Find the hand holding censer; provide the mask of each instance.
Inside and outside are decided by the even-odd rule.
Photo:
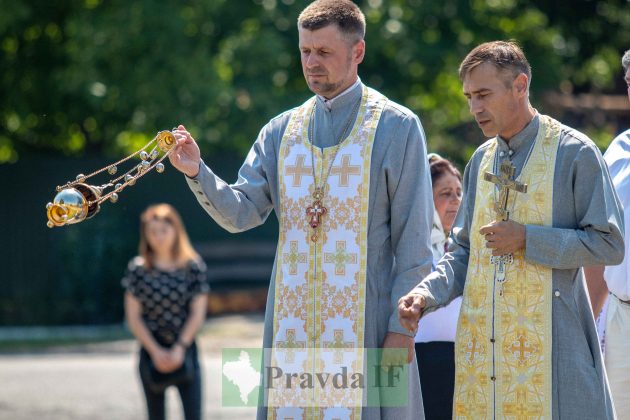
[[[162,162],[174,148],[176,142],[174,134],[170,131],[159,131],[155,137],[139,150],[119,161],[86,175],[82,174],[77,175],[76,179],[56,188],[57,193],[52,202],[46,205],[48,220],[47,224],[49,228],[77,223],[90,218],[99,212],[101,204],[107,200],[117,203],[119,193],[128,186],[134,185],[137,180],[154,169],[159,173],[163,172],[165,168]],[[105,171],[112,176],[118,174],[118,166],[139,155],[141,162],[125,172],[111,179],[106,183],[99,186],[86,184],[86,180]],[[164,153],[160,158],[160,152]]]

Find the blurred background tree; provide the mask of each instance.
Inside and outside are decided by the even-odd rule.
[[[198,137],[206,153],[224,151],[246,152],[265,121],[309,96],[302,77],[297,51],[296,16],[306,3],[292,0],[132,1],[71,0],[14,2],[0,0],[3,12],[0,21],[0,122],[0,162],[13,162],[35,150],[78,156],[87,151],[117,155],[134,149],[156,131],[184,122]],[[426,127],[430,148],[450,153],[463,164],[480,139],[471,125],[457,74],[458,63],[475,44],[492,39],[516,39],[524,47],[534,69],[532,89],[534,97],[549,90],[564,92],[611,92],[621,84],[619,54],[630,45],[630,3],[626,0],[531,1],[517,0],[369,0],[360,3],[368,19],[367,54],[361,69],[363,80],[418,113]]]
[[[14,201],[41,189],[42,177],[31,176],[35,162],[69,162],[95,158],[111,160],[138,148],[158,131],[182,123],[195,134],[209,163],[225,163],[226,180],[234,180],[237,168],[262,126],[272,117],[310,97],[302,76],[297,45],[296,18],[307,2],[291,0],[107,0],[29,0],[17,2],[0,0],[0,179]],[[619,56],[630,47],[630,0],[587,0],[565,1],[537,0],[359,0],[368,22],[366,59],[359,69],[363,81],[419,114],[427,134],[429,148],[453,159],[462,167],[483,138],[469,114],[456,70],[464,55],[478,43],[496,39],[516,39],[523,47],[533,67],[532,102],[540,110],[569,122],[590,135],[604,149],[617,131],[630,124],[627,101],[623,99],[617,113],[607,113],[603,98],[624,93]],[[88,274],[103,289],[79,295],[91,302],[83,312],[59,316],[55,322],[107,322],[119,316],[120,306],[95,305],[93,300],[119,298],[116,277],[135,246],[135,236],[128,235],[116,240],[108,238],[86,245],[84,258],[108,258],[115,270],[101,265]],[[64,277],[74,292],[60,292],[71,302],[76,300],[83,267],[62,270],[61,266],[77,259],[72,248],[84,226],[50,232],[38,226],[36,232],[31,217],[19,217],[5,208],[0,213],[5,222],[1,245],[15,248],[21,237],[39,238],[44,245],[55,241],[55,251],[48,249],[49,272]],[[29,292],[16,292],[26,269],[5,253],[14,289],[0,293],[0,303],[13,306],[16,293],[32,303]],[[75,176],[52,165],[46,167],[48,183],[56,185]],[[111,211],[109,222],[88,222],[114,233],[127,216]],[[579,104],[586,93],[591,100],[590,109],[573,115],[560,102]],[[222,235],[199,210],[188,215],[215,235]],[[146,188],[147,196],[139,196],[137,206],[126,208],[134,217],[155,193]],[[24,315],[7,316],[0,323],[24,322]],[[37,202],[25,197],[23,203],[46,202],[44,189]],[[192,233],[193,239],[207,240],[207,232]],[[174,188],[181,194],[182,183],[178,177]],[[273,237],[273,227],[259,235]],[[117,315],[101,316],[104,310],[111,310]],[[121,244],[112,255],[112,244]],[[19,179],[8,174],[22,173]]]

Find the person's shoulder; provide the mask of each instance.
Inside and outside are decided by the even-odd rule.
[[[469,160],[466,164],[464,172],[464,179],[470,182],[471,178],[476,180],[477,173],[481,164],[482,158],[486,153],[488,149],[495,139],[496,138],[488,139],[484,142],[474,151]]]
[[[302,106],[300,105],[287,110],[277,115],[269,120],[261,130],[261,136],[264,138],[270,135],[277,138],[277,140],[280,140],[284,133],[284,131],[288,125],[291,118],[296,110],[297,110]]]
[[[385,95],[381,92],[371,87],[365,85],[371,93],[386,99],[386,102],[383,111],[383,116],[397,118],[401,120],[420,120],[416,113],[401,104],[394,101],[390,98]]]
[[[207,293],[210,289],[208,281],[207,273],[207,269],[206,265],[203,260],[200,258],[191,260],[187,264],[187,277],[188,281],[192,282],[193,288],[196,292],[203,293]]]
[[[269,120],[267,124],[269,126],[286,126],[286,125],[295,111],[306,105],[309,101],[314,100],[312,96],[308,98],[301,104],[286,110],[277,115]]]
[[[130,292],[135,295],[137,294],[137,287],[139,282],[145,281],[146,273],[145,264],[145,260],[140,256],[136,256],[130,260],[127,266],[127,269],[121,281],[121,284],[126,291]]]
[[[272,118],[271,118],[267,124],[269,126],[286,125],[293,114],[299,107],[295,107],[290,109],[286,110]]]
[[[202,271],[206,271],[207,267],[204,261],[200,258],[198,259],[192,259],[187,262],[187,268],[190,270],[199,272]]]
[[[626,151],[630,149],[630,128],[615,137],[611,142],[607,149],[606,154],[609,154],[609,152],[613,152],[617,149]]]
[[[569,159],[576,159],[585,156],[591,156],[596,157],[601,156],[601,152],[595,143],[587,135],[576,129],[561,123],[561,128],[559,148],[558,151],[562,151],[564,156]]]
[[[617,167],[621,161],[624,168],[630,160],[630,128],[615,137],[606,150],[604,154],[604,158],[612,172],[613,166]]]
[[[622,140],[626,142],[630,142],[630,128],[617,135],[614,140]]]
[[[577,171],[594,176],[598,173],[601,173],[603,169],[606,165],[601,151],[595,143],[585,134],[576,129],[561,123],[560,141],[558,147],[556,160],[558,167],[571,168],[575,171]]]
[[[487,151],[490,146],[492,145],[495,140],[495,138],[490,138],[485,141],[479,146],[477,148],[473,153],[469,161],[470,162],[476,161],[480,159]]]
[[[386,139],[390,142],[398,142],[403,145],[407,139],[425,139],[424,128],[419,117],[410,109],[400,104],[388,99],[383,109],[379,122],[379,126],[384,128],[388,134],[393,130],[399,135],[393,137],[388,135]]]
[[[145,259],[141,256],[135,256],[128,262],[127,269],[127,276],[139,278],[144,276],[146,272],[146,264]]]
[[[418,120],[419,122],[419,118],[417,114],[408,108],[403,105],[396,102],[388,98],[385,106],[382,112],[387,116],[400,119],[402,121],[409,120],[407,121]]]
[[[134,271],[140,269],[144,269],[145,267],[145,259],[141,256],[135,256],[130,260],[128,264],[128,268],[130,271]]]
[[[287,125],[290,119],[292,114],[296,108],[292,108],[281,113],[271,119],[265,124],[261,130],[261,135],[264,137],[270,134],[277,134],[284,131],[284,129]]]
[[[284,134],[284,132],[289,122],[291,116],[295,109],[295,108],[285,111],[269,120],[260,130],[256,142],[262,146],[264,150],[272,149],[277,146]]]
[[[576,129],[565,124],[561,123],[561,146],[565,144],[570,145],[575,145],[591,147],[596,145],[587,135],[580,131]]]

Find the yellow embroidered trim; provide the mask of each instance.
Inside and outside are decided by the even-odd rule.
[[[552,269],[524,261],[524,250],[514,253],[514,262],[507,267],[504,295],[500,296],[494,282],[494,266],[489,263],[491,252],[485,248],[485,240],[478,232],[480,227],[495,220],[493,184],[483,180],[483,172],[492,171],[492,163],[497,145],[494,139],[482,158],[478,176],[474,215],[470,232],[470,258],[456,340],[456,380],[454,400],[454,417],[459,419],[510,418],[518,419],[541,418],[550,419],[552,414]],[[510,208],[515,205],[511,219],[523,224],[552,226],[552,215],[553,184],[556,154],[560,135],[560,123],[541,114],[539,131],[530,157],[517,180],[528,184],[527,194],[511,194]]]
[[[357,119],[348,137],[342,141],[327,181],[328,190],[323,205],[328,209],[321,226],[321,239],[315,243],[310,240],[311,230],[307,222],[305,211],[312,197],[313,180],[310,153],[314,149],[315,171],[320,174],[321,167],[327,168],[334,154],[333,148],[311,148],[308,139],[309,116],[315,103],[314,97],[294,111],[288,124],[280,146],[278,167],[281,210],[279,217],[280,228],[276,262],[273,349],[300,348],[308,349],[299,367],[304,371],[326,372],[332,364],[349,363],[348,369],[362,372],[365,319],[365,293],[367,270],[367,236],[371,156],[376,129],[387,99],[372,89],[364,88]],[[348,418],[360,419],[363,394],[360,388],[337,395],[330,395],[316,386],[313,390],[295,390],[290,396],[277,390],[269,390],[268,419],[282,418],[285,411],[274,407],[294,406],[296,401],[306,402],[303,408],[290,409],[285,415],[300,418],[325,418],[327,408],[334,405],[351,408]],[[276,352],[281,359],[286,355]]]

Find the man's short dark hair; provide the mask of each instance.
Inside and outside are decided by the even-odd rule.
[[[508,82],[511,83],[519,74],[523,73],[528,77],[528,81],[531,81],[531,67],[522,50],[515,41],[494,41],[481,44],[472,50],[465,58],[462,62],[459,68],[459,76],[462,81],[476,67],[484,63],[489,63],[495,66],[499,70],[511,73],[512,79]]]
[[[353,43],[357,42],[364,39],[366,25],[364,15],[357,5],[351,1],[347,0],[316,0],[304,9],[298,17],[298,27],[312,31],[320,29],[332,24],[336,24],[341,32]]]
[[[624,72],[627,72],[630,67],[630,50],[627,50],[624,54],[622,60],[622,66],[624,70]]]

